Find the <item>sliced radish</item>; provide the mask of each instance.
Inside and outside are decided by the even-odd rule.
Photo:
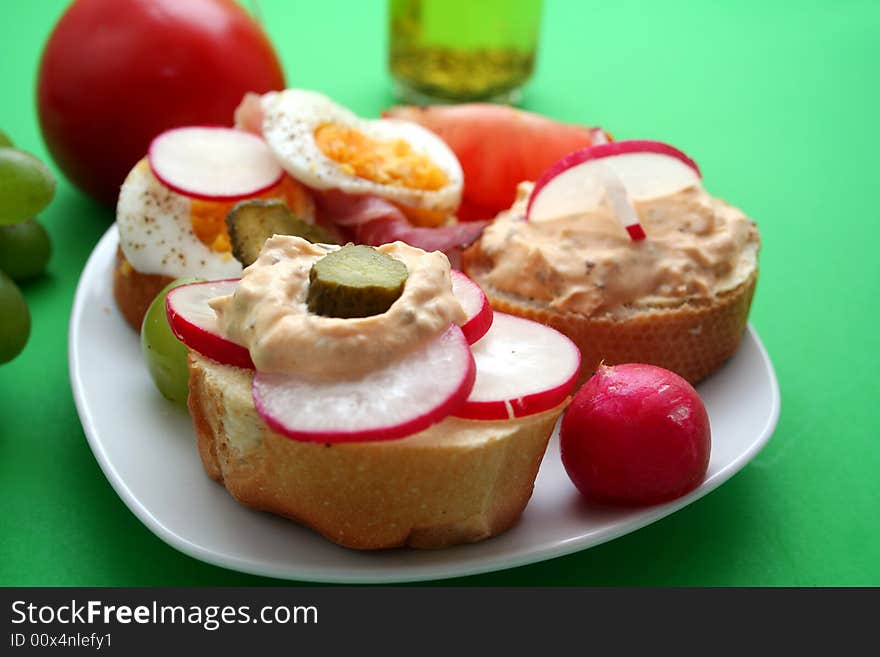
[[[572,391],[579,375],[581,358],[577,346],[564,335],[542,324],[496,311],[491,328],[482,339],[472,345],[477,371],[476,380],[466,403],[454,414],[459,417],[484,420],[507,419],[526,416],[548,410],[561,403]]]
[[[208,305],[208,301],[217,297],[230,295],[236,290],[238,279],[192,283],[173,288],[166,296],[166,312],[169,324],[176,337],[188,347],[222,364],[245,368],[254,369],[248,349],[223,337],[218,329],[215,311]]]
[[[630,199],[623,182],[609,166],[601,165],[598,171],[605,189],[605,195],[615,215],[629,235],[632,241],[644,240],[646,235],[639,219],[638,214]]]
[[[590,130],[590,134],[592,145],[597,145],[607,143],[610,141],[608,133],[603,129],[599,127],[591,127]]]
[[[148,154],[150,167],[157,179],[170,189],[187,196],[204,200],[231,201],[257,195],[280,183],[283,171],[263,139],[251,133],[229,128],[213,127],[183,127],[162,132],[150,144]]]
[[[451,270],[452,278],[452,288],[455,296],[461,304],[467,316],[466,322],[460,326],[468,343],[472,344],[484,336],[491,326],[493,319],[493,312],[487,297],[482,288],[466,275],[457,270]]]
[[[542,221],[587,211],[599,207],[606,197],[623,226],[634,240],[644,238],[644,233],[631,202],[669,195],[700,183],[701,175],[696,163],[681,151],[661,142],[642,140],[631,140],[598,144],[571,153],[555,163],[536,182],[528,202],[526,217],[528,221]]]
[[[443,419],[458,409],[468,396],[474,384],[475,365],[469,346],[459,327],[452,324],[449,329],[423,347],[382,368],[360,377],[344,380],[321,380],[288,373],[256,372],[253,385],[253,398],[257,411],[271,429],[288,437],[302,441],[330,443],[397,439],[418,432]]]

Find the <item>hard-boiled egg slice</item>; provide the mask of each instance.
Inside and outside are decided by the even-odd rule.
[[[211,280],[241,276],[242,266],[232,255],[225,217],[235,202],[209,201],[194,199],[177,193],[164,186],[153,174],[145,158],[132,169],[122,186],[117,206],[117,224],[121,247],[127,260],[136,271],[146,274],[158,274],[174,278],[187,277],[199,277]],[[283,200],[295,214],[307,220],[314,219],[314,207],[311,197],[301,184],[286,176],[280,184],[261,194],[257,198],[277,198]]]
[[[262,99],[263,120],[262,127],[264,137],[281,164],[289,174],[307,186],[320,190],[337,189],[352,195],[372,195],[384,198],[398,205],[416,224],[433,225],[440,224],[456,211],[460,202],[463,185],[463,174],[457,158],[444,142],[431,132],[415,123],[391,119],[365,120],[319,93],[305,90],[289,89],[281,92],[265,94]]]

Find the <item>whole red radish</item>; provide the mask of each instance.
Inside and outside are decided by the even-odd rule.
[[[115,204],[120,186],[128,171],[146,152],[151,139],[164,130],[184,125],[232,125],[235,109],[247,91],[262,93],[285,88],[284,75],[273,47],[257,23],[233,0],[75,0],[58,21],[43,50],[37,81],[37,102],[42,135],[56,164],[74,184],[106,204]]]
[[[697,392],[687,381],[667,369],[645,364],[624,364],[613,366],[601,366],[574,396],[561,425],[560,438],[562,462],[573,483],[588,500],[604,503],[636,505],[653,504],[672,500],[696,488],[705,479],[711,450],[711,435],[708,414]]]

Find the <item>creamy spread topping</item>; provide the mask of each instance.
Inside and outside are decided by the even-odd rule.
[[[525,208],[533,184],[524,182],[519,188],[516,202],[483,232],[481,245],[485,258],[475,265],[479,279],[500,291],[534,301],[559,312],[622,317],[645,307],[675,306],[687,301],[708,300],[743,283],[756,268],[759,239],[756,224],[739,210],[711,196],[699,185],[665,197],[633,202],[648,239],[633,243],[607,205],[590,212],[536,222],[525,222]]]
[[[234,295],[211,300],[211,305],[217,313],[220,330],[226,338],[248,347],[257,370],[269,372],[291,372],[319,378],[335,378],[359,375],[386,365],[442,333],[452,323],[462,324],[467,317],[453,293],[448,259],[440,252],[428,253],[400,242],[377,247],[379,251],[399,260],[407,267],[408,277],[402,294],[385,313],[361,318],[339,318],[320,316],[309,312],[306,304],[311,266],[330,251],[330,247],[312,244],[298,237],[277,235],[267,241],[258,259],[245,270]]]

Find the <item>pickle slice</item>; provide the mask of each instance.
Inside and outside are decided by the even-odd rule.
[[[278,200],[263,200],[254,199],[243,201],[235,205],[229,212],[226,219],[233,254],[246,268],[256,260],[266,240],[276,234],[295,235],[314,243],[337,243],[336,239],[327,231],[321,227],[310,223],[292,214],[287,205]]]
[[[406,267],[403,263],[369,246],[348,244],[337,251],[331,253],[316,262],[310,272],[310,284],[307,301],[309,310],[317,315],[342,318],[366,317],[386,312],[403,291],[408,274]]]

